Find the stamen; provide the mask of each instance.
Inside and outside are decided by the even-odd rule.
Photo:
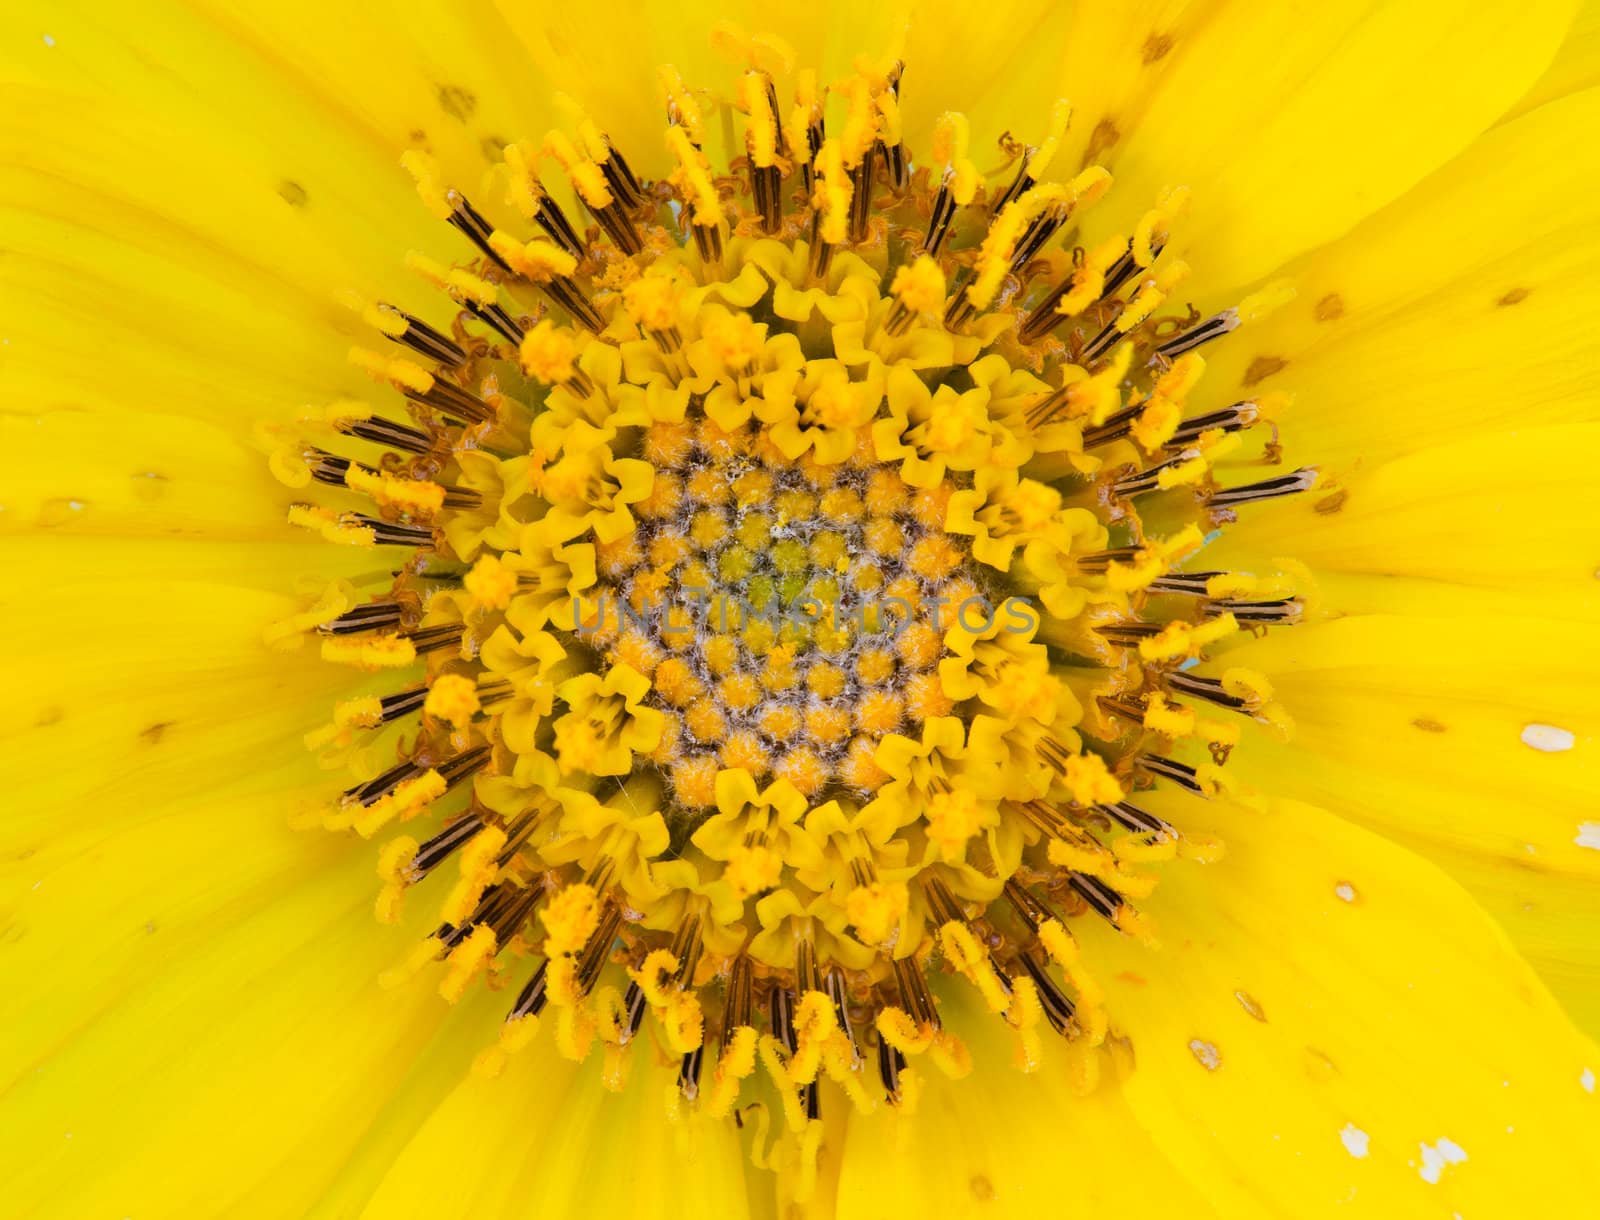
[[[368,320],[387,337],[427,358],[451,366],[458,366],[466,361],[467,355],[453,340],[410,314],[380,301],[368,310]]]
[[[1238,328],[1241,321],[1236,309],[1225,310],[1163,342],[1155,347],[1154,358],[1170,361]]]
[[[1138,766],[1151,774],[1170,780],[1192,795],[1209,798],[1210,793],[1200,779],[1197,768],[1170,758],[1156,755],[1143,755],[1138,760]]]
[[[584,251],[578,235],[560,206],[550,198],[532,168],[537,151],[520,144],[511,144],[504,147],[503,154],[511,182],[508,200],[528,219],[538,224],[558,245],[575,258],[581,258]]]
[[[1318,471],[1316,467],[1306,467],[1288,474],[1267,479],[1251,484],[1212,492],[1208,499],[1209,506],[1215,511],[1230,509],[1242,504],[1268,500],[1309,490],[1317,483]]]
[[[431,547],[433,542],[432,527],[391,522],[365,514],[352,513],[342,515],[339,519],[341,526],[369,531],[372,541],[381,545],[392,545],[414,547]]]
[[[1229,433],[1243,430],[1255,424],[1260,417],[1258,405],[1253,401],[1243,401],[1202,415],[1184,420],[1165,444],[1167,448],[1177,448],[1199,441],[1204,433],[1211,431]]]
[[[414,883],[422,880],[459,848],[472,839],[485,826],[481,817],[474,813],[468,813],[423,843],[413,856],[405,871],[406,879]]]
[[[547,1003],[548,997],[546,985],[548,960],[542,960],[538,966],[533,976],[519,994],[516,1001],[507,1017],[507,1021],[513,1021],[528,1017],[537,1017],[542,1013]]]
[[[335,427],[341,433],[418,455],[428,454],[433,449],[433,440],[428,434],[395,422],[377,417],[359,419],[348,419],[337,421]]]
[[[1204,603],[1204,611],[1210,615],[1232,615],[1240,624],[1267,625],[1286,625],[1298,621],[1303,608],[1300,600],[1295,597],[1261,601],[1252,601],[1233,599],[1215,599]]]
[[[317,628],[319,633],[327,635],[345,635],[368,631],[391,630],[399,626],[402,616],[402,607],[396,602],[376,602],[357,607]]]

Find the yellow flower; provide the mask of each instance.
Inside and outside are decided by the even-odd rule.
[[[1584,1210],[1596,1127],[1595,782],[1596,189],[1593,18],[1532,4],[927,6],[909,11],[786,9],[752,37],[696,6],[582,12],[416,3],[369,15],[295,3],[7,13],[0,259],[0,519],[9,547],[3,923],[7,1201],[22,1215],[730,1215],[1018,1214],[1499,1216]]]

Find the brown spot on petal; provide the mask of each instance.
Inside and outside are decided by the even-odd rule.
[[[307,191],[300,183],[287,178],[280,181],[276,189],[279,197],[292,207],[300,208],[305,206],[308,198]]]
[[[466,122],[476,110],[477,100],[475,94],[461,87],[452,85],[439,85],[437,93],[439,105],[447,114],[461,122]]]
[[[1345,311],[1345,306],[1339,294],[1335,293],[1329,293],[1318,301],[1314,309],[1314,317],[1320,321],[1330,321],[1341,317]]]
[[[976,1174],[970,1180],[969,1187],[974,1198],[983,1202],[992,1201],[995,1197],[995,1189],[990,1179],[982,1174]]]
[[[1249,365],[1243,377],[1243,386],[1253,386],[1277,373],[1287,366],[1288,361],[1282,358],[1269,356],[1258,356]]]
[[[1322,515],[1331,515],[1341,511],[1348,498],[1348,490],[1341,488],[1315,501],[1313,505],[1313,510]]]
[[[1432,733],[1443,733],[1447,730],[1444,724],[1436,720],[1425,717],[1417,717],[1410,722],[1414,727],[1422,731]]]
[[[1516,287],[1506,292],[1497,300],[1496,304],[1501,307],[1508,307],[1519,303],[1527,298],[1532,290],[1524,287]]]
[[[159,743],[164,735],[166,730],[176,722],[167,721],[154,723],[140,732],[141,739],[152,745]]]
[[[1236,999],[1245,1012],[1258,1022],[1266,1023],[1267,1019],[1263,1007],[1254,997],[1241,989],[1234,992]]]
[[[1339,1075],[1339,1070],[1332,1058],[1319,1050],[1309,1046],[1304,1049],[1303,1066],[1309,1078],[1317,1082],[1324,1082],[1332,1079]]]
[[[1120,139],[1120,132],[1114,121],[1109,117],[1101,119],[1092,132],[1084,156],[1085,165],[1094,163]]]
[[[1174,36],[1168,34],[1151,34],[1142,46],[1142,63],[1147,66],[1156,62],[1165,57],[1171,50],[1175,42]]]

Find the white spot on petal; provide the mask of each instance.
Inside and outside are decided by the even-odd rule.
[[[1348,882],[1340,881],[1334,888],[1335,895],[1348,904],[1355,902],[1357,895],[1355,887]]]
[[[1199,1063],[1209,1071],[1216,1071],[1221,1064],[1221,1055],[1218,1047],[1214,1044],[1198,1038],[1192,1040],[1188,1043],[1189,1049]]]
[[[1584,822],[1579,825],[1579,832],[1574,841],[1578,846],[1600,851],[1600,822]]]
[[[1431,1147],[1426,1143],[1420,1143],[1422,1163],[1418,1171],[1423,1180],[1431,1184],[1439,1182],[1446,1166],[1466,1162],[1469,1158],[1465,1150],[1453,1141],[1445,1137],[1439,1137]]]
[[[1369,1136],[1365,1131],[1347,1123],[1340,1133],[1341,1142],[1352,1157],[1359,1159],[1365,1158],[1368,1154]]]
[[[44,34],[42,37],[45,45],[52,48],[56,45],[56,40],[51,34]]]
[[[1586,1092],[1594,1094],[1596,1086],[1596,1076],[1594,1070],[1589,1068],[1585,1068],[1580,1075],[1580,1085]]]
[[[1524,726],[1519,737],[1523,743],[1541,752],[1562,752],[1572,749],[1576,741],[1575,735],[1571,731],[1552,725],[1537,723],[1532,723]]]
[[[1437,1151],[1425,1143],[1421,1144],[1422,1163],[1418,1171],[1423,1180],[1431,1184],[1436,1184],[1440,1180],[1445,1163],[1443,1156]]]

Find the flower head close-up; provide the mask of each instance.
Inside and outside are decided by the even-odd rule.
[[[0,730],[8,793],[0,834],[6,1213],[20,1216],[635,1217],[1122,1216],[1492,1218],[1589,1214],[1600,1125],[1600,709],[1600,12],[1566,3],[938,3],[798,8],[632,3],[591,13],[521,4],[19,4],[0,18],[0,537],[15,575],[0,596],[14,659]]]

